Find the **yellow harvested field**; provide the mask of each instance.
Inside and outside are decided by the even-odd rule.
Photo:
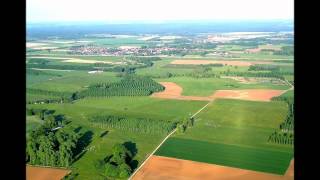
[[[224,166],[217,165],[198,162],[173,158],[158,156],[153,155],[139,171],[133,176],[132,180],[161,180],[165,179],[172,180],[294,180],[293,171],[293,160],[290,165],[286,174],[282,176],[273,174],[235,168]]]
[[[68,175],[71,171],[71,170],[60,169],[54,168],[36,167],[26,165],[26,180],[61,180],[64,176]]]

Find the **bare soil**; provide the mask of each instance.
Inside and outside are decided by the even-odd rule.
[[[283,90],[279,90],[261,89],[247,89],[243,90],[217,90],[212,97],[217,98],[237,99],[245,100],[260,101],[270,101],[272,97],[279,96],[284,92]]]
[[[36,167],[26,165],[26,179],[29,180],[60,180],[65,176],[71,172],[72,171],[68,170],[52,168]]]
[[[183,90],[180,86],[175,83],[171,82],[159,82],[165,87],[164,91],[152,94],[151,97],[168,99],[189,100],[210,101],[211,101],[217,98],[238,99],[244,100],[261,101],[270,101],[272,97],[277,96],[279,96],[285,92],[284,90],[259,89],[255,89],[233,90],[217,90],[216,92],[209,96],[185,96],[181,95]]]
[[[188,100],[196,100],[205,101],[209,101],[211,100],[210,97],[191,96],[183,96],[181,95],[183,90],[180,86],[175,83],[171,82],[160,82],[165,88],[165,90],[161,92],[159,92],[152,94],[152,97],[168,99]]]
[[[241,169],[211,164],[197,162],[172,158],[157,156],[153,155],[139,171],[133,176],[132,180],[160,180],[164,179],[169,180],[214,180],[277,180],[293,180],[294,178],[289,174],[285,174],[284,176]],[[290,164],[289,169],[293,169]]]

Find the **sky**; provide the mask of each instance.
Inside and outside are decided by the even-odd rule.
[[[38,22],[92,21],[114,22],[125,21],[151,21],[158,22],[176,20],[247,20],[286,19],[293,20],[294,6],[294,0],[26,0],[27,6],[27,23]]]

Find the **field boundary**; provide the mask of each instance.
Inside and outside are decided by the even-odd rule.
[[[34,167],[45,168],[59,169],[66,170],[70,170],[70,171],[72,170],[65,167],[60,167],[50,166],[36,165],[26,164],[26,166]]]
[[[175,128],[172,132],[165,137],[162,141],[149,156],[144,161],[132,174],[128,179],[129,180],[131,180],[134,176],[143,166],[152,156],[160,147],[172,134],[176,132],[177,128]],[[208,103],[195,113],[191,116],[191,118],[198,114],[199,113],[204,109],[212,102],[213,102],[214,99],[208,102]]]

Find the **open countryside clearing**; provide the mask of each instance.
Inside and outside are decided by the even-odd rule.
[[[250,66],[256,64],[269,64],[272,62],[256,61],[252,62],[242,61],[228,61],[218,60],[220,61],[212,60],[175,60],[171,62],[171,64],[184,65],[197,65],[204,64],[202,65],[209,64],[225,64],[235,66]]]
[[[36,167],[26,165],[26,179],[29,180],[60,180],[65,176],[71,172],[70,170],[60,169],[54,168]]]
[[[293,160],[289,167],[287,172],[284,176],[258,172],[254,171],[217,165],[210,164],[192,161],[173,158],[158,156],[153,155],[148,161],[132,179],[135,180],[140,180],[144,179],[153,180],[167,179],[184,180],[198,179],[209,180],[226,180],[224,179],[233,180],[293,180],[293,172],[292,174],[293,166]]]
[[[216,98],[238,99],[256,101],[270,101],[272,97],[279,96],[285,92],[287,92],[283,90],[261,89],[255,89],[233,90],[218,90],[213,94],[209,96],[205,97],[206,96],[185,96],[181,95],[183,90],[180,86],[175,83],[171,82],[160,82],[165,88],[165,90],[161,92],[154,93],[151,97],[168,99],[189,100],[210,101]]]

